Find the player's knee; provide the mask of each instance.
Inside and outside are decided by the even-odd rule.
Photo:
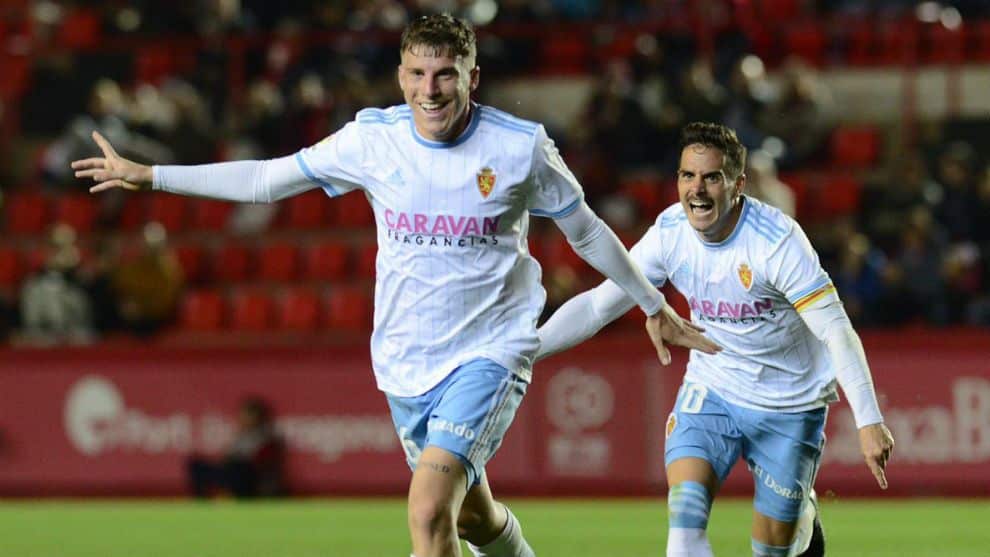
[[[444,531],[450,531],[454,528],[455,522],[453,507],[451,503],[435,499],[422,499],[409,502],[408,513],[408,521],[410,529],[426,534],[431,534]]]
[[[703,530],[707,528],[711,503],[711,497],[704,485],[694,481],[684,481],[670,487],[668,498],[669,524],[671,528],[699,529]]]

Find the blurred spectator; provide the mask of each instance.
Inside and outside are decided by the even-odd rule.
[[[796,216],[796,198],[790,187],[778,178],[776,164],[772,156],[762,149],[751,152],[748,158],[748,169],[746,173],[746,180],[745,193],[778,208],[787,215],[792,217]]]
[[[945,281],[942,273],[943,257],[947,244],[944,233],[934,220],[930,211],[924,207],[917,207],[911,213],[908,221],[903,229],[900,250],[896,259],[897,277],[892,286],[903,291],[906,296],[900,301],[908,319],[917,318],[923,319],[933,324],[944,325],[949,322],[949,313],[947,305]]]
[[[155,333],[170,321],[175,313],[184,282],[183,272],[177,257],[167,244],[167,234],[162,224],[151,222],[144,227],[142,237],[142,249],[136,258],[122,263],[113,276],[113,287],[117,299],[119,315],[123,325],[127,330],[143,335]]]
[[[784,151],[777,159],[781,168],[788,169],[813,161],[823,154],[836,120],[835,109],[831,93],[817,71],[798,59],[792,59],[787,62],[781,71],[781,81],[779,93],[770,105],[766,107],[758,119],[760,127],[768,136],[773,136],[783,141]]]
[[[21,340],[31,344],[85,343],[94,339],[91,302],[77,275],[80,262],[80,254],[76,242],[76,232],[68,225],[57,225],[51,232],[49,243],[49,253],[42,269],[25,280],[22,286],[20,300],[21,322]]]
[[[95,330],[102,335],[118,330],[121,326],[118,303],[113,283],[113,278],[117,271],[120,263],[120,252],[118,243],[114,237],[108,237],[100,240],[97,244],[95,253],[91,260],[83,264],[80,273],[80,279],[92,304],[92,317]]]
[[[215,494],[227,494],[239,498],[283,496],[287,491],[284,473],[285,451],[283,441],[276,431],[272,409],[265,400],[255,397],[245,399],[239,409],[237,429],[233,440],[220,461],[215,462],[198,455],[192,456],[186,463],[187,480],[191,492],[195,497],[202,498]]]
[[[173,152],[158,141],[128,129],[128,121],[131,116],[132,100],[127,97],[117,83],[108,79],[102,79],[94,86],[90,96],[88,112],[74,118],[60,136],[48,146],[43,155],[42,166],[44,176],[51,182],[63,184],[73,181],[69,161],[84,158],[93,151],[91,132],[98,129],[110,140],[126,146],[126,155],[137,160],[155,160],[164,165],[175,161]]]
[[[870,201],[863,204],[862,213],[863,221],[868,233],[881,248],[889,252],[894,252],[900,240],[901,231],[916,207],[934,208],[942,199],[942,187],[931,178],[921,153],[914,151],[909,151],[896,157],[885,173],[876,181],[867,186],[865,196]]]
[[[869,325],[881,322],[883,318],[881,308],[884,291],[884,278],[886,259],[882,252],[874,248],[867,237],[860,233],[855,233],[843,246],[839,255],[838,270],[833,275],[835,283],[849,316],[855,323]]]
[[[957,141],[950,144],[940,156],[937,163],[937,178],[943,188],[941,200],[935,205],[935,217],[946,230],[951,241],[963,241],[971,238],[975,230],[974,213],[977,203],[976,196],[975,153],[971,145],[962,141]]]

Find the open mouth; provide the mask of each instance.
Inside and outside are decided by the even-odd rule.
[[[444,102],[422,102],[418,104],[423,111],[423,112],[429,116],[435,116],[440,114],[444,109],[448,103]]]
[[[712,213],[715,204],[711,201],[705,200],[699,200],[695,200],[689,201],[688,205],[692,214],[699,216],[706,216]]]

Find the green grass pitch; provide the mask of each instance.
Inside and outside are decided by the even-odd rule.
[[[161,501],[0,501],[0,557],[407,557],[409,553],[403,499],[312,499],[260,503]],[[882,501],[844,500],[822,502],[829,556],[910,557],[990,557],[990,505],[985,501],[895,499]],[[552,500],[524,499],[509,501],[539,557],[628,557],[663,556],[666,527],[663,500],[657,499]],[[708,532],[717,556],[749,556],[750,501],[742,499],[717,500]]]

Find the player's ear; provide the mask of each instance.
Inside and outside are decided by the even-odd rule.
[[[745,188],[746,182],[746,176],[744,172],[736,178],[735,183],[735,194],[738,195],[742,194]]]
[[[470,91],[475,91],[480,83],[480,66],[476,66],[470,70]]]

